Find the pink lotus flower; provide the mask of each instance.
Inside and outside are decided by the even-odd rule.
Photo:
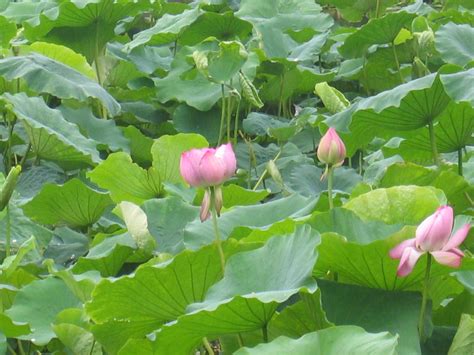
[[[180,163],[180,172],[185,181],[192,186],[197,187],[201,187],[218,186],[234,175],[236,168],[236,158],[231,144],[229,143],[215,148],[192,149],[192,150],[182,153]]]
[[[411,273],[418,259],[425,253],[430,253],[437,262],[441,264],[456,268],[460,266],[462,258],[464,254],[458,247],[465,239],[470,229],[470,224],[465,224],[451,236],[453,225],[453,211],[451,207],[446,205],[438,208],[436,212],[425,219],[418,227],[416,231],[416,237],[404,241],[391,250],[389,254],[392,259],[401,259],[397,271],[397,275],[402,277]]]
[[[203,200],[201,205],[200,218],[202,222],[210,217],[210,209],[213,205],[219,216],[222,205],[222,191],[220,185],[234,175],[236,168],[236,158],[231,144],[227,143],[215,149],[211,148],[195,149],[182,153],[180,163],[180,171],[183,178],[190,185],[196,187],[202,187],[206,188]],[[213,196],[214,201],[210,201]]]
[[[337,167],[342,165],[346,156],[346,150],[345,146],[343,142],[338,135],[335,129],[331,127],[321,139],[317,151],[317,155],[319,160],[331,166]]]

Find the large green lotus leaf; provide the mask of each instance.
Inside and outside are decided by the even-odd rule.
[[[447,153],[457,151],[469,145],[474,145],[474,140],[473,136],[474,128],[474,110],[470,103],[464,102],[457,103],[451,102],[443,113],[438,117],[438,122],[434,127],[436,145],[440,153]],[[431,144],[428,130],[423,129],[416,135],[400,143],[400,148],[403,156],[409,157],[412,150],[417,154],[417,150],[431,153]]]
[[[212,51],[207,54],[208,61],[207,72],[209,77],[214,81],[223,84],[230,81],[241,69],[247,59],[248,55],[241,43],[236,41],[219,42],[219,49],[216,51]]]
[[[96,82],[75,70],[64,64],[39,54],[33,53],[25,56],[17,56],[0,59],[0,75],[7,80],[22,79],[26,82],[29,88],[38,93],[48,93],[63,99],[74,99],[87,102],[89,98],[95,98],[99,100],[113,117],[120,112],[120,106],[112,96]]]
[[[186,10],[179,14],[164,14],[156,23],[153,27],[140,32],[134,36],[133,40],[126,45],[125,49],[129,51],[137,47],[145,44],[152,45],[159,45],[174,42],[180,37],[183,31],[197,19],[201,12],[197,6],[195,9]]]
[[[289,218],[294,218],[303,217],[309,214],[312,210],[316,202],[313,198],[305,198],[299,195],[295,194],[288,197],[266,203],[261,205],[241,206],[237,206],[222,214],[218,221],[218,226],[221,236],[224,240],[231,236],[233,232],[236,228],[259,229],[267,229],[274,223]],[[214,238],[214,234],[212,221],[208,220],[203,223],[197,220],[188,224],[184,230],[184,241],[187,248],[195,249],[212,242]]]
[[[300,44],[292,39],[288,32],[299,32],[307,29],[313,33],[327,31],[333,24],[333,20],[328,14],[321,12],[321,7],[313,2],[308,0],[298,0],[282,1],[278,0],[262,1],[245,0],[240,3],[240,8],[236,15],[252,23],[259,33],[265,53],[268,58],[277,57],[282,58],[286,58],[291,51]]]
[[[436,75],[432,74],[412,81],[376,95],[359,101],[351,106],[346,110],[336,114],[326,121],[329,126],[334,126],[339,130],[348,150],[348,156],[352,156],[357,149],[366,145],[376,136],[386,138],[408,134],[413,130],[424,127],[431,121],[436,121],[449,104],[450,98],[445,91],[442,83]]]
[[[348,59],[362,57],[370,46],[380,44],[384,44],[393,43],[401,29],[408,27],[416,16],[417,15],[404,12],[391,13],[386,15],[381,18],[371,19],[367,24],[362,26],[355,32],[346,38],[343,44],[338,49],[343,56]]]
[[[234,206],[254,205],[263,200],[269,195],[269,191],[265,190],[256,190],[258,191],[249,190],[237,185],[231,184],[232,185],[227,185],[222,188],[223,200],[223,206],[226,208],[230,208]]]
[[[285,68],[283,73],[276,75],[271,75],[260,89],[259,94],[262,100],[277,103],[281,97],[284,101],[298,94],[307,94],[313,92],[314,88],[317,83],[330,81],[334,78],[336,73],[333,71],[329,71],[321,73],[318,69],[297,64],[296,62],[290,62],[286,60],[281,60]],[[261,66],[260,74],[267,77],[267,74]]]
[[[374,241],[384,239],[398,231],[404,226],[401,224],[386,224],[380,221],[364,221],[356,214],[352,211],[345,208],[335,208],[331,210],[323,213],[315,213],[307,222],[320,233],[326,233],[333,232],[344,236],[348,241],[355,242],[362,245],[369,244]]]
[[[17,29],[15,23],[11,22],[5,17],[0,15],[0,47],[8,48],[9,43],[12,38],[16,35],[17,31]]]
[[[4,97],[8,102],[12,104],[12,110],[23,123],[32,145],[33,150],[39,158],[55,161],[62,165],[69,167],[86,164],[91,165],[100,161],[100,158],[94,141],[83,136],[76,125],[65,120],[59,110],[49,108],[41,97],[29,97],[22,93],[11,95],[5,92]]]
[[[115,37],[114,29],[118,21],[129,16],[133,16],[141,10],[147,9],[152,5],[147,1],[105,0],[65,0],[55,7],[44,11],[23,23],[25,36],[32,42],[40,40],[65,45],[86,56],[90,63],[102,51],[106,43]]]
[[[96,222],[101,216],[107,207],[111,205],[112,201],[107,193],[100,192],[89,187],[80,180],[75,178],[70,180],[61,186],[50,184],[44,185],[41,191],[30,201],[22,207],[26,215],[38,222],[51,225],[60,225],[64,224],[73,227],[80,227],[89,226]]]
[[[463,314],[458,329],[448,353],[450,355],[466,355],[471,353],[474,346],[474,316],[467,314]]]
[[[89,64],[84,56],[80,54],[75,52],[70,48],[52,43],[42,42],[36,42],[31,44],[29,48],[27,48],[27,53],[30,51],[37,53],[50,58],[56,61],[64,64],[74,69],[88,77],[93,80],[97,80],[95,71],[93,69]]]
[[[237,40],[244,41],[252,34],[252,24],[239,18],[234,16],[234,12],[230,12],[220,13],[208,12],[201,15],[188,27],[183,32],[179,38],[179,43],[183,45],[194,45],[199,43],[209,37],[214,37],[222,41]]]
[[[443,84],[446,91],[451,98],[456,101],[466,101],[473,105],[474,105],[474,87],[472,84],[474,80],[474,68],[467,70],[452,74],[448,74],[440,75],[440,78]]]
[[[9,229],[11,236],[11,247],[14,252],[26,241],[33,236],[35,236],[36,240],[41,248],[45,248],[48,244],[53,236],[53,232],[50,230],[41,226],[25,216],[22,208],[13,203],[10,203],[8,213],[5,208],[0,214],[0,232],[4,237]],[[3,237],[0,243],[2,249],[4,250],[5,246],[5,240]]]
[[[128,232],[123,234],[107,237],[91,248],[86,256],[80,257],[71,270],[78,275],[89,271],[98,271],[104,277],[116,276],[119,271],[125,262],[132,254],[138,248],[134,239]]]
[[[396,186],[388,188],[380,188],[358,196],[344,204],[344,208],[351,210],[364,220],[377,220],[382,221],[388,224],[402,223],[407,224],[416,224],[436,210],[441,205],[446,203],[446,199],[442,191],[432,187],[418,186]]]
[[[450,297],[449,303],[440,306],[433,315],[433,323],[442,326],[446,326],[457,327],[464,313],[473,314],[474,312],[474,296],[468,292],[465,291],[457,295],[453,295]]]
[[[190,305],[187,309],[189,313],[179,317],[176,322],[169,323],[162,327],[156,335],[155,350],[158,354],[165,353],[167,349],[178,344],[180,352],[191,351],[205,336],[212,338],[221,335],[256,330],[266,325],[272,317],[278,304],[285,301],[293,295],[299,292],[314,293],[317,287],[315,281],[311,276],[311,270],[317,258],[316,247],[320,240],[319,234],[306,225],[301,227],[293,235],[276,236],[272,238],[261,248],[254,250],[235,254],[227,261],[224,278],[209,289],[203,302]]]
[[[220,85],[209,81],[204,75],[194,68],[193,64],[189,62],[188,58],[194,51],[194,47],[183,47],[176,55],[171,65],[171,68],[167,76],[163,78],[154,78],[155,85],[157,89],[157,96],[158,100],[165,103],[171,100],[176,100],[187,104],[201,111],[209,111],[219,99],[221,94],[221,89]]]
[[[453,171],[445,169],[437,170],[409,163],[396,163],[386,168],[386,171],[379,183],[379,187],[387,188],[402,185],[432,186],[443,191],[450,205],[454,207],[456,213],[461,213],[472,206],[466,194],[471,195],[474,193],[474,186],[468,183],[464,178]]]
[[[66,176],[62,170],[54,166],[50,166],[46,165],[32,166],[28,170],[23,170],[21,174],[15,189],[18,195],[12,195],[12,200],[21,203],[25,203],[36,195],[46,183],[59,184],[63,184],[66,180]]]
[[[151,153],[153,158],[153,166],[159,175],[162,182],[169,182],[174,183],[183,182],[179,169],[181,154],[184,152],[194,148],[203,148],[208,147],[208,142],[202,135],[190,133],[188,134],[181,133],[176,135],[165,135],[157,139],[154,143],[151,149]]]
[[[44,253],[44,257],[53,260],[58,265],[66,265],[80,255],[85,255],[89,249],[89,238],[85,235],[74,231],[66,227],[61,227],[56,229],[55,229],[53,238]]]
[[[327,320],[325,312],[322,308],[321,299],[321,291],[318,289],[315,293],[311,294],[303,293],[300,294],[301,300],[291,305],[287,306],[270,321],[268,327],[270,338],[275,338],[282,335],[297,338],[311,332],[330,327],[334,325]]]
[[[217,143],[219,134],[220,124],[220,119],[221,111],[215,108],[208,111],[200,111],[194,108],[184,104],[180,104],[173,112],[172,116],[174,127],[179,133],[197,133],[205,137],[209,143],[213,144]]]
[[[409,292],[399,292],[378,290],[321,280],[317,281],[321,289],[323,307],[326,312],[328,319],[338,325],[356,325],[362,327],[369,332],[378,332],[387,331],[394,335],[398,333],[399,337],[397,350],[398,354],[420,354],[420,347],[417,326],[421,301],[421,295]]]
[[[56,336],[51,326],[58,313],[68,308],[79,308],[82,304],[67,287],[62,280],[51,277],[34,281],[21,289],[16,296],[13,304],[11,308],[5,311],[5,314],[11,318],[14,322],[25,322],[29,324],[32,330],[30,334],[19,336],[18,339],[28,340],[37,345],[45,345]]]
[[[6,336],[10,338],[16,338],[20,336],[29,334],[31,331],[30,326],[26,323],[22,323],[14,322],[6,315],[3,312],[0,316],[0,332]]]
[[[58,109],[66,120],[77,125],[84,134],[85,135],[90,138],[114,151],[121,150],[128,153],[130,150],[130,145],[128,139],[124,137],[121,129],[115,125],[115,121],[100,119],[94,116],[90,108],[86,107],[78,109],[70,108],[66,106],[60,106]]]
[[[181,198],[174,196],[169,196],[162,199],[152,199],[147,201],[141,206],[148,217],[148,228],[151,234],[156,240],[157,251],[172,254],[176,254],[184,249],[184,228],[190,222],[198,218],[199,214],[199,208],[190,205],[184,202]]]
[[[466,24],[461,25],[450,22],[440,27],[436,33],[435,40],[435,45],[442,58],[446,62],[464,66],[473,60],[474,56],[474,48],[473,44],[474,32],[474,28]]]
[[[128,201],[139,204],[146,200],[159,196],[161,192],[161,182],[158,173],[152,168],[146,170],[134,163],[129,155],[123,152],[117,152],[109,155],[107,159],[87,174],[90,179],[102,188],[109,190],[112,198],[115,202]]]
[[[300,338],[294,339],[282,336],[267,344],[261,344],[253,348],[242,348],[234,354],[239,355],[266,355],[281,354],[285,353],[297,355],[338,355],[342,354],[363,355],[369,354],[378,355],[397,355],[396,348],[398,341],[398,337],[387,332],[383,332],[375,334],[369,333],[360,327],[352,326],[338,326],[315,332],[308,333]]]
[[[135,338],[141,337],[157,329],[164,323],[175,319],[185,313],[186,308],[189,304],[202,301],[209,287],[221,277],[221,272],[217,249],[212,245],[195,252],[184,251],[170,261],[163,262],[154,266],[145,266],[140,268],[130,277],[123,277],[114,281],[104,279],[94,290],[92,301],[86,305],[87,312],[97,325],[94,328],[94,333],[109,351],[117,350],[127,341],[127,337]]]

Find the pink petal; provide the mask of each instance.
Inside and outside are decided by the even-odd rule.
[[[200,174],[202,178],[203,183],[207,186],[213,186],[218,185],[224,182],[225,180],[226,166],[224,160],[216,155],[215,152],[209,151],[204,154],[201,160],[199,167]]]
[[[448,241],[450,236],[453,224],[453,209],[448,205],[439,207],[436,212],[425,219],[418,227],[416,231],[416,246],[424,251],[432,251],[441,250]]]
[[[181,154],[180,165],[180,172],[183,178],[186,182],[192,186],[201,186],[202,180],[199,170],[199,164],[201,160],[207,149],[192,149],[192,150],[185,152]]]
[[[469,232],[471,225],[469,224],[465,224],[455,232],[450,238],[443,248],[442,250],[445,251],[455,248],[462,244],[466,237]]]
[[[225,163],[225,175],[226,179],[232,177],[235,173],[237,165],[235,154],[232,147],[231,143],[229,143],[222,145],[216,149],[216,156],[222,159]]]
[[[392,259],[400,259],[402,255],[405,248],[410,247],[414,248],[415,246],[415,238],[411,238],[413,239],[409,239],[405,240],[390,250],[389,255]]]
[[[397,271],[397,275],[401,277],[403,277],[411,273],[417,262],[420,256],[424,254],[423,252],[420,252],[414,248],[408,247],[404,249]]]
[[[438,263],[448,266],[452,267],[457,268],[460,266],[462,258],[457,252],[449,251],[433,251],[435,252],[431,252],[431,254]]]

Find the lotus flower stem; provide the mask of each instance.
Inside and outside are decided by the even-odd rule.
[[[422,302],[421,306],[419,322],[418,323],[418,327],[420,339],[423,343],[425,341],[424,326],[424,321],[427,301],[429,284],[431,264],[431,255],[429,252],[427,255],[427,261],[424,281],[423,285]]]
[[[327,169],[328,185],[328,194],[329,208],[331,211],[334,207],[333,200],[333,167],[328,165]]]
[[[204,337],[202,340],[205,348],[208,353],[208,354],[213,355],[214,355],[214,352],[207,338],[208,337]]]
[[[224,88],[224,84],[221,84],[221,116],[219,132],[218,143],[217,145],[220,145],[222,141],[224,133],[224,128],[226,109],[226,104]]]
[[[223,276],[224,275],[225,267],[225,256],[222,247],[220,232],[218,227],[218,223],[217,219],[218,219],[216,206],[215,205],[215,191],[213,187],[211,187],[211,212],[213,225],[215,236],[215,243],[216,243],[219,254],[222,272]]]
[[[462,152],[462,148],[458,149],[458,172],[460,176],[463,176],[463,169]]]
[[[234,137],[233,142],[235,146],[237,144],[238,134],[239,116],[239,115],[241,100],[239,99],[238,98],[236,112],[235,116],[234,127]]]
[[[5,253],[6,257],[9,257],[11,254],[11,222],[10,218],[11,218],[10,214],[10,210],[8,204],[6,207],[6,222],[5,249]]]
[[[231,120],[233,108],[233,100],[232,96],[229,96],[227,100],[228,105],[227,108],[226,117],[227,115],[227,142],[231,142]]]
[[[400,65],[397,52],[396,51],[396,47],[394,42],[392,42],[391,48],[392,46],[393,54],[394,58],[397,69],[400,79],[401,84],[405,83],[400,69]]]
[[[434,164],[438,166],[440,165],[438,152],[436,144],[436,138],[435,136],[433,123],[431,120],[428,124],[430,139],[431,147],[432,151],[432,155]]]

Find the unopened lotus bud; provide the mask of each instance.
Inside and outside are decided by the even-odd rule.
[[[218,186],[214,187],[214,204],[216,211],[217,215],[220,216],[220,212],[222,208],[223,204],[223,199],[222,190],[221,186]]]
[[[207,188],[205,191],[205,193],[201,204],[200,213],[200,219],[202,223],[210,217],[211,195],[209,189]]]
[[[327,165],[336,167],[342,165],[346,156],[346,150],[345,146],[343,142],[338,135],[335,129],[331,127],[321,139],[318,147],[317,152],[318,159],[322,162],[326,163]]]

